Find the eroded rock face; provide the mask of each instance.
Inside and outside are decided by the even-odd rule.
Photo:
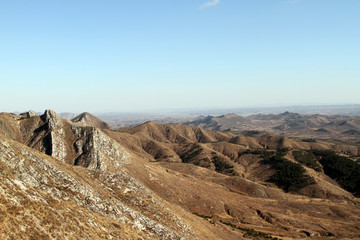
[[[44,114],[40,117],[45,123],[45,128],[48,132],[46,136],[45,136],[43,140],[43,144],[46,145],[45,149],[46,149],[45,153],[65,163],[65,159],[67,155],[67,152],[66,147],[64,141],[65,137],[65,133],[63,127],[63,123],[61,118],[57,116],[57,115],[54,111],[50,110],[46,110]]]
[[[45,123],[44,127],[48,132],[44,138],[42,143],[45,149],[45,153],[63,162],[69,158],[69,148],[73,148],[73,150],[76,154],[72,160],[69,160],[75,165],[82,166],[91,169],[103,170],[121,167],[121,165],[129,161],[130,158],[128,153],[117,143],[101,131],[95,127],[88,126],[84,126],[61,119],[53,110],[46,110],[41,118]],[[71,126],[71,132],[66,134],[73,134],[70,139],[75,139],[74,143],[70,142],[69,137],[67,137],[64,130],[66,124]],[[70,146],[67,150],[66,145]]]
[[[60,161],[92,169],[102,170],[119,168],[125,163],[129,162],[130,158],[128,153],[115,141],[102,132],[100,129],[94,126],[89,126],[87,120],[85,123],[69,121],[61,118],[52,110],[46,110],[43,115],[29,118],[28,116],[32,116],[31,112],[22,114],[27,116],[20,118],[19,123],[14,125],[19,126],[18,131],[22,133],[23,137],[23,143],[49,155]],[[89,114],[81,114],[82,118],[89,120],[89,119],[96,123],[100,122],[96,118]]]
[[[73,126],[72,130],[77,139],[74,144],[77,155],[74,164],[77,165],[92,169],[98,169],[103,170],[111,168],[117,168],[121,167],[124,163],[128,163],[130,159],[130,155],[117,143],[97,128],[93,127],[79,127]]]
[[[47,123],[48,129],[48,130],[59,129],[63,126],[61,119],[54,111],[50,110],[46,110],[44,114],[41,117],[43,121]]]

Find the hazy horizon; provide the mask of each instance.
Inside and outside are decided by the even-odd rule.
[[[61,112],[55,111],[55,112],[63,117],[69,114],[73,116],[86,112],[90,112],[89,113],[99,117],[119,117],[123,116],[125,117],[148,116],[167,117],[204,116],[210,115],[217,116],[236,113],[237,115],[248,116],[256,114],[277,114],[287,112],[306,114],[344,115],[360,115],[360,104],[348,104],[346,105],[302,105],[284,106],[262,107],[252,107],[230,108],[189,108],[167,109],[155,109],[127,111],[111,111],[107,112],[101,111],[80,111],[76,112],[66,111]],[[52,109],[28,109],[21,111],[9,111],[10,113],[21,114],[29,111],[33,111],[39,115],[43,114],[45,110],[54,110]]]
[[[52,109],[57,112],[146,112],[158,109],[217,109],[360,104],[360,31],[358,27],[360,20],[360,1],[320,0],[274,0],[236,1],[232,0],[144,1],[98,1],[94,0],[86,1],[31,1],[19,0],[2,2],[0,6],[0,24],[2,31],[0,42],[0,80],[2,84],[0,111],[9,112],[33,109],[37,111]]]

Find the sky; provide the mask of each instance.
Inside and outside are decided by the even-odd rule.
[[[0,0],[0,112],[53,109],[58,112],[117,112],[150,111],[156,109],[174,109],[254,107],[306,105],[360,104],[360,0],[51,0]]]

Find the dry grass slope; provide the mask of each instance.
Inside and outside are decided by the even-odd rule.
[[[19,116],[5,113],[0,114],[0,239],[219,239],[287,239],[311,237],[315,239],[360,238],[360,218],[359,199],[343,189],[321,169],[317,171],[295,157],[297,152],[312,149],[334,150],[356,161],[359,147],[356,145],[319,141],[304,141],[255,132],[247,136],[226,132],[209,131],[193,126],[158,124],[148,122],[136,127],[117,130],[109,129],[87,113],[80,115],[75,122],[61,119],[53,111],[47,111],[41,116],[27,114]],[[280,153],[287,162],[304,164],[304,173],[314,179],[315,183],[299,190],[287,193],[268,180],[279,170],[263,163],[264,158]],[[237,119],[236,115],[223,116],[224,121]],[[288,117],[302,118],[288,114],[276,117],[280,119]],[[243,124],[247,124],[248,120],[241,119]],[[346,126],[354,123],[344,122]],[[80,119],[89,119],[84,122]]]

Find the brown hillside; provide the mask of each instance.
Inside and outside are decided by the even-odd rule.
[[[193,126],[158,124],[148,122],[136,127],[113,130],[61,119],[55,112],[48,110],[42,115],[25,114],[19,115],[0,113],[0,208],[1,214],[0,239],[66,239],[76,236],[83,239],[272,239],[302,239],[308,237],[316,239],[359,238],[360,211],[358,198],[342,188],[335,180],[326,175],[321,164],[319,171],[297,162],[294,152],[312,149],[323,149],[332,150],[356,160],[360,148],[356,145],[335,144],[327,141],[307,141],[262,133],[249,136],[238,135],[228,132],[209,131]],[[303,166],[305,175],[312,178],[314,182],[298,189],[286,191],[269,179],[279,171],[265,161],[279,155],[284,164],[294,163]],[[227,115],[229,119],[237,118],[237,115]]]

